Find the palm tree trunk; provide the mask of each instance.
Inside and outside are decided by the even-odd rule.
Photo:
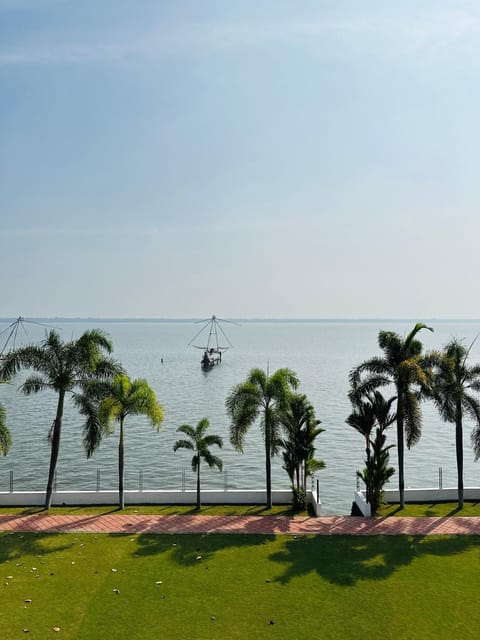
[[[397,409],[397,441],[398,463],[399,485],[399,495],[400,509],[403,509],[405,505],[404,486],[404,425],[403,402],[403,395],[400,390],[398,390]]]
[[[122,417],[120,421],[120,432],[118,454],[118,464],[119,486],[119,507],[122,511],[124,508],[124,422]]]
[[[266,481],[266,503],[267,509],[272,509],[272,497],[271,474],[271,452],[270,435],[268,425],[265,425],[265,459]]]
[[[461,408],[457,404],[456,417],[456,454],[457,468],[458,490],[458,508],[462,509],[464,505],[464,496],[463,473],[463,429],[461,413]]]
[[[56,416],[53,429],[51,447],[51,452],[49,472],[47,484],[45,503],[45,509],[50,509],[53,495],[53,485],[55,477],[56,468],[59,451],[63,412],[64,404],[65,392],[62,388],[59,393]]]
[[[201,502],[200,483],[200,455],[199,458],[197,468],[197,499],[196,510],[200,510],[201,506]]]

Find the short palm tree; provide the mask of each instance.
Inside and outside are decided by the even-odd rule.
[[[463,420],[466,415],[473,420],[476,425],[472,433],[472,442],[476,458],[480,457],[480,404],[479,399],[476,395],[480,390],[480,365],[468,366],[467,361],[470,350],[460,340],[452,339],[445,347],[439,357],[434,382],[434,389],[433,400],[444,422],[455,423],[456,456],[457,467],[458,505],[459,509],[463,508],[464,500],[463,469]]]
[[[362,435],[365,441],[365,446],[366,460],[370,460],[371,450],[371,442],[370,437],[376,421],[372,402],[368,400],[358,399],[355,404],[354,410],[347,418],[346,423],[356,429],[356,431]]]
[[[191,425],[183,425],[177,429],[177,432],[182,433],[187,436],[190,440],[182,439],[178,440],[173,446],[174,452],[182,448],[194,451],[191,463],[192,469],[196,474],[196,492],[197,496],[196,501],[196,509],[199,510],[201,506],[200,468],[202,459],[207,463],[210,468],[216,466],[221,472],[223,468],[223,464],[221,459],[210,452],[209,447],[216,444],[220,449],[223,445],[223,439],[219,436],[214,434],[204,435],[209,426],[208,418],[202,418],[194,429]]]
[[[112,352],[112,343],[103,331],[95,329],[84,332],[78,339],[67,342],[62,341],[57,331],[50,330],[40,345],[33,344],[15,349],[3,356],[0,368],[0,379],[7,380],[11,378],[22,369],[27,369],[35,372],[26,379],[20,389],[27,395],[45,390],[53,390],[58,396],[56,415],[51,430],[51,454],[45,501],[45,508],[50,509],[52,499],[55,474],[59,451],[65,398],[68,393],[75,397],[77,393],[83,391],[91,380],[108,380],[120,369],[119,364],[106,356]]]
[[[285,436],[281,441],[283,462],[283,467],[287,472],[291,482],[294,499],[294,505],[298,508],[305,508],[307,486],[307,480],[314,472],[325,468],[324,461],[314,459],[315,451],[315,438],[325,430],[317,426],[322,422],[316,418],[314,409],[305,394],[294,393],[290,397],[288,404],[285,410],[281,412],[280,420],[285,432]]]
[[[363,471],[357,471],[357,476],[364,482],[367,489],[367,500],[371,509],[371,515],[375,516],[381,503],[381,499],[384,486],[395,472],[394,468],[389,466],[389,451],[394,445],[386,446],[386,435],[380,427],[376,427],[374,438],[370,440],[371,454],[369,458]]]
[[[85,410],[86,404],[84,403],[82,412],[87,415],[87,422],[85,428],[84,442],[87,449],[87,455],[91,454],[101,441],[101,435],[113,433],[114,423],[118,421],[120,429],[118,452],[118,472],[119,508],[124,510],[124,471],[125,449],[125,421],[128,416],[137,415],[144,415],[150,420],[151,424],[159,429],[163,421],[164,413],[162,406],[158,403],[154,392],[143,378],[131,381],[127,375],[118,374],[110,383],[98,386],[94,395],[101,398],[96,411],[88,411],[96,406],[92,405]]]
[[[365,396],[382,386],[393,384],[396,390],[396,417],[400,508],[404,508],[404,440],[405,434],[408,448],[417,443],[421,434],[421,415],[419,401],[422,395],[426,396],[431,383],[430,372],[432,360],[422,353],[423,345],[415,336],[423,329],[434,330],[422,323],[417,323],[409,334],[404,338],[393,331],[380,331],[378,335],[378,343],[385,356],[371,358],[353,369],[350,374],[351,391],[350,398],[353,404]]]
[[[281,412],[286,410],[290,395],[297,387],[299,383],[296,374],[287,368],[279,369],[271,375],[258,368],[253,368],[245,381],[235,386],[227,397],[226,402],[227,412],[231,420],[230,433],[230,440],[235,449],[242,452],[245,438],[249,428],[259,418],[264,440],[267,508],[272,508],[271,458],[278,453],[280,434],[280,418]]]
[[[345,421],[360,433],[365,440],[366,454],[365,467],[362,472],[357,472],[357,476],[365,482],[366,492],[366,498],[371,508],[372,515],[375,515],[380,504],[383,487],[393,474],[395,469],[388,467],[389,457],[389,451],[394,445],[386,446],[386,429],[396,420],[396,414],[390,410],[397,397],[392,397],[388,400],[377,390],[363,398],[356,399],[354,410]]]

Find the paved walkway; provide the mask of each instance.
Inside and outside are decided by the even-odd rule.
[[[0,531],[19,532],[61,532],[174,534],[206,533],[283,534],[352,535],[397,535],[401,534],[422,535],[447,534],[471,534],[480,535],[480,517],[405,517],[369,518],[346,516],[321,517],[247,516],[169,515],[110,514],[106,515],[2,515],[0,517]]]

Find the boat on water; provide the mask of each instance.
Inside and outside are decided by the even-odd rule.
[[[210,370],[216,365],[220,364],[222,360],[222,354],[233,346],[221,326],[220,322],[228,322],[230,321],[218,319],[214,314],[211,318],[199,321],[204,325],[190,342],[189,345],[195,348],[202,349],[203,353],[201,361],[201,366],[202,370]],[[201,336],[208,336],[205,344],[194,344]],[[222,341],[227,343],[222,345]]]

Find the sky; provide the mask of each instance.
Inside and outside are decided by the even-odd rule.
[[[0,317],[193,318],[215,314],[225,318],[480,318],[477,280],[480,275],[480,161],[480,4],[476,1],[242,0],[0,0]]]

